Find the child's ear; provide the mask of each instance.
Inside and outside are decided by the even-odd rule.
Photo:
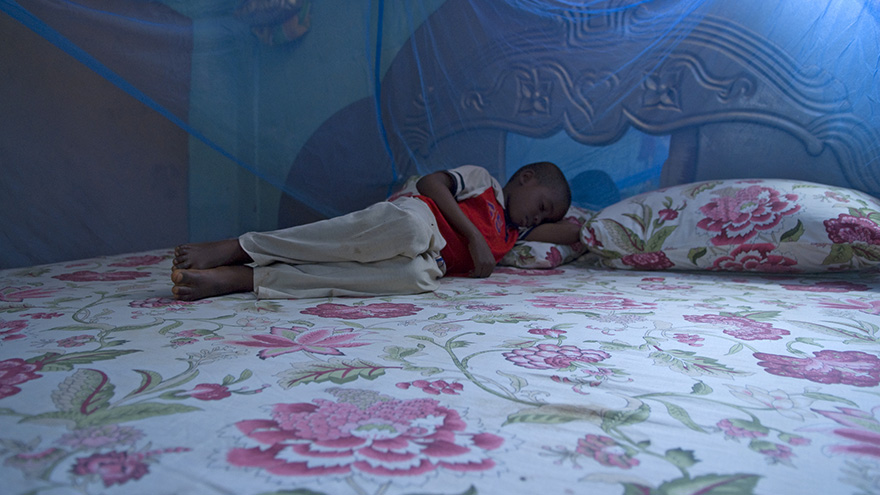
[[[526,169],[520,173],[519,178],[519,185],[523,185],[527,184],[532,181],[536,179],[534,171],[530,169]]]

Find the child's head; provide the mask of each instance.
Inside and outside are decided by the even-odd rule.
[[[568,211],[571,201],[571,193],[569,185],[562,172],[555,164],[548,162],[537,162],[522,167],[513,175],[504,187],[505,207],[508,220],[520,227],[529,227],[548,222],[555,222],[561,220]]]

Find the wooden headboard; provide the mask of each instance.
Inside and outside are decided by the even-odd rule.
[[[865,118],[869,111],[854,105],[849,89],[839,77],[816,66],[805,66],[780,47],[783,40],[770,39],[747,27],[749,18],[760,19],[770,2],[740,0],[730,12],[708,10],[685,18],[665,1],[648,2],[637,8],[621,8],[623,0],[610,0],[601,13],[572,12],[563,19],[524,13],[503,2],[448,0],[415,32],[381,81],[383,130],[376,124],[374,100],[367,99],[354,103],[329,119],[311,138],[292,166],[290,181],[333,182],[333,190],[359,191],[351,196],[347,209],[359,208],[381,199],[387,191],[387,181],[349,177],[340,185],[332,164],[362,162],[364,169],[391,176],[390,150],[398,175],[405,177],[416,172],[415,162],[430,170],[466,163],[482,164],[501,177],[506,176],[504,149],[508,132],[542,138],[564,130],[574,141],[592,145],[612,144],[631,128],[654,135],[670,135],[670,154],[663,167],[662,186],[705,179],[777,176],[856,188],[877,195],[880,191],[880,131]],[[280,224],[291,225],[321,217],[289,197],[281,204]],[[774,30],[774,36],[798,35],[797,19],[792,19],[787,28]],[[480,21],[488,16],[499,21],[489,29]],[[468,36],[455,36],[448,26],[454,26]]]

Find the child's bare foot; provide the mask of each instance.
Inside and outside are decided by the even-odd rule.
[[[242,265],[236,266],[224,266],[203,270],[194,269],[180,270],[176,269],[172,271],[171,278],[173,282],[172,293],[177,300],[192,301],[209,297],[241,292],[248,292],[253,291],[253,268]]]
[[[254,261],[242,248],[237,239],[227,239],[227,240],[181,245],[176,248],[173,263],[173,269],[197,269],[201,270],[230,265],[243,265]]]

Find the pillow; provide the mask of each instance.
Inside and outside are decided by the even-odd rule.
[[[671,269],[694,269],[767,272],[814,272],[858,269],[877,266],[880,259],[880,202],[867,194],[849,189],[791,180],[762,179],[758,180],[719,180],[680,185],[631,197],[601,210],[582,227],[580,240],[609,267],[650,270]]]
[[[554,268],[562,264],[572,261],[586,252],[587,248],[582,242],[569,245],[521,240],[517,241],[513,249],[507,253],[499,263],[499,265],[530,269],[545,269]],[[594,212],[571,205],[563,220],[583,225]]]

